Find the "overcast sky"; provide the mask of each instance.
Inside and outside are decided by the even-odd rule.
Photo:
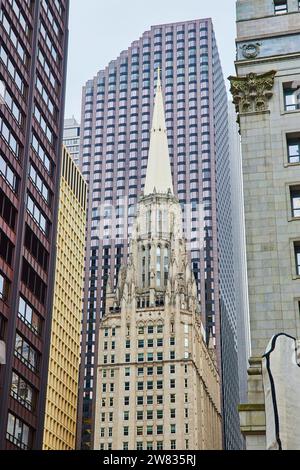
[[[234,72],[235,46],[235,0],[80,0],[71,0],[69,28],[70,32],[66,105],[65,117],[69,117],[73,115],[80,121],[81,97],[82,87],[88,79],[92,78],[122,51],[128,48],[133,41],[139,39],[143,33],[153,25],[211,17],[213,21],[225,79]]]

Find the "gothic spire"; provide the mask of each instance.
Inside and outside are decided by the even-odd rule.
[[[158,69],[158,73],[157,86],[153,112],[153,117],[150,142],[147,171],[144,191],[144,195],[148,195],[155,192],[160,193],[168,193],[169,189],[173,195],[173,189],[171,169],[169,156],[167,134],[165,119],[164,106],[161,82],[160,79],[160,69]]]

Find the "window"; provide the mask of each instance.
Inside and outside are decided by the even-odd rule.
[[[294,242],[295,259],[296,263],[296,272],[297,276],[300,276],[300,242],[298,241],[296,242]]]
[[[130,389],[130,382],[125,382],[124,387],[125,391],[129,391]]]
[[[163,433],[163,425],[157,425],[157,435],[162,435]]]
[[[142,396],[138,396],[137,399],[137,404],[138,406],[142,406],[144,402],[144,397]]]
[[[142,426],[138,426],[137,429],[137,434],[138,436],[142,436],[143,434],[143,427]]]
[[[139,353],[138,356],[138,362],[144,362],[144,354],[143,353]]]
[[[143,411],[137,411],[137,420],[143,420]]]
[[[110,412],[109,415],[109,421],[112,422],[113,420],[113,412]]]
[[[49,227],[48,221],[42,212],[35,203],[33,199],[28,195],[27,196],[27,209],[41,230],[46,236],[48,235]]]
[[[123,429],[123,434],[124,436],[128,436],[129,434],[129,427],[128,426],[124,426]]]
[[[151,325],[149,325],[148,328],[148,334],[153,334],[154,332],[154,327]]]
[[[157,359],[158,361],[162,361],[163,359],[163,353],[162,352],[158,352],[157,355]]]
[[[288,11],[288,7],[287,0],[274,0],[274,12],[276,15],[283,14],[287,13]]]
[[[111,383],[110,386],[110,392],[113,393],[114,391],[114,383]]]
[[[153,367],[148,367],[147,370],[147,374],[148,376],[152,376],[153,374]]]
[[[163,441],[157,441],[157,450],[163,450]]]
[[[147,398],[147,405],[153,405],[153,396],[152,395],[148,395]]]
[[[15,355],[30,369],[35,372],[37,371],[38,365],[38,355],[36,351],[17,333],[16,335],[15,346]]]
[[[294,136],[296,137],[291,136],[287,136],[288,159],[289,164],[290,163],[300,163],[300,136]]]
[[[170,430],[171,434],[175,434],[176,432],[176,424],[171,424],[170,426]]]
[[[170,412],[170,418],[172,419],[176,418],[176,409],[171,409]]]
[[[171,440],[171,450],[176,450],[176,440]]]
[[[138,340],[138,348],[144,348],[144,340]]]
[[[138,370],[138,376],[143,376],[144,374],[144,368],[143,367],[139,367]]]
[[[147,355],[147,361],[152,362],[153,360],[153,353],[152,352],[148,352]]]
[[[128,367],[126,368],[125,369],[125,376],[128,377],[130,376],[130,368]]]
[[[160,323],[157,327],[157,332],[158,334],[163,333],[163,325],[161,324]]]
[[[17,192],[18,186],[18,181],[16,175],[4,158],[0,154],[0,173],[5,180],[9,185],[14,192]]]
[[[189,432],[189,426],[187,422],[185,425],[185,433],[188,434]]]
[[[175,351],[170,351],[170,359],[173,360],[175,359]]]
[[[147,390],[153,390],[153,381],[148,381],[147,384]]]
[[[10,284],[6,277],[4,276],[0,273],[0,299],[4,300],[2,301],[6,301],[8,300]]]
[[[157,382],[157,389],[159,390],[163,389],[163,382],[164,381],[160,380],[158,381]]]
[[[144,334],[144,327],[143,326],[139,326],[138,329],[138,334]]]
[[[137,390],[139,391],[143,391],[144,387],[144,383],[142,382],[138,382],[137,385]]]
[[[101,438],[105,437],[105,428],[101,428],[100,431],[100,437],[103,437]]]
[[[153,435],[153,426],[148,425],[147,428],[147,435]]]
[[[7,431],[6,438],[15,445],[24,450],[30,449],[31,444],[31,431],[29,427],[21,420],[10,413],[8,414]]]
[[[158,338],[157,341],[157,347],[163,347],[163,339],[162,338]]]
[[[109,427],[108,430],[108,437],[112,437],[113,435],[113,428]]]
[[[188,408],[185,408],[185,418],[188,418],[189,416],[189,412]]]
[[[157,369],[157,375],[163,375],[163,367],[162,366],[158,366]]]
[[[153,339],[149,339],[147,343],[148,347],[149,348],[153,348],[154,342],[154,340]]]
[[[290,189],[291,207],[292,217],[300,217],[300,187],[291,187]]]
[[[158,395],[157,398],[157,404],[162,405],[163,403],[163,396],[162,395]]]
[[[128,442],[123,442],[123,450],[128,450],[128,446],[129,446]]]
[[[130,349],[130,340],[126,340],[126,344],[125,345],[126,349]]]
[[[143,442],[137,442],[136,446],[136,450],[143,450]]]
[[[153,410],[147,410],[147,420],[153,420]]]
[[[176,403],[176,395],[174,394],[170,394],[170,403]]]
[[[175,337],[171,337],[170,340],[170,346],[175,346]]]
[[[125,406],[129,406],[129,397],[124,397],[124,404]]]
[[[128,353],[126,354],[125,355],[125,362],[128,363],[130,362],[130,354]]]
[[[175,374],[175,365],[170,365],[170,374]]]
[[[287,83],[283,85],[285,111],[292,111],[299,110],[300,108],[300,86],[293,85],[293,83]]]
[[[14,371],[12,375],[11,391],[11,395],[25,407],[31,411],[33,410],[35,403],[35,393],[32,387],[26,382],[18,375]]]
[[[153,442],[147,442],[147,450],[153,450]]]

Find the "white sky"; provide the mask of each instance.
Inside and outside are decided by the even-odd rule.
[[[68,73],[65,118],[73,115],[80,121],[82,87],[88,79],[92,78],[122,51],[127,49],[133,41],[139,39],[143,33],[153,25],[211,17],[213,21],[215,31],[225,78],[234,72],[235,48],[235,0],[80,0],[71,0],[69,28],[70,32],[69,43]]]

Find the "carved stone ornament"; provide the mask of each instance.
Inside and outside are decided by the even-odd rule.
[[[242,114],[252,112],[263,112],[268,110],[268,101],[273,95],[274,78],[277,72],[272,70],[266,73],[259,75],[255,73],[251,73],[243,77],[229,77],[231,84],[231,88],[230,90],[232,94],[237,113]]]
[[[245,58],[252,59],[257,57],[260,51],[260,49],[261,43],[253,43],[249,44],[246,44],[242,46],[241,45],[242,53]]]

